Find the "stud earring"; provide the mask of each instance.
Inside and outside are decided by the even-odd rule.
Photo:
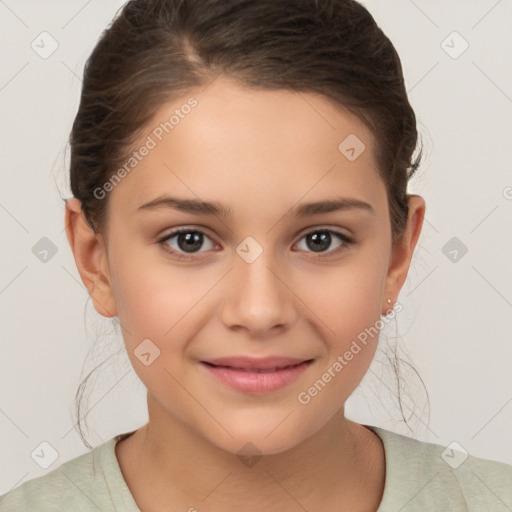
[[[391,304],[392,302],[390,298],[388,298],[387,301],[388,304]]]

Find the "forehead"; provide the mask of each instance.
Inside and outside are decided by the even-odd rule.
[[[147,147],[129,169],[126,178],[113,190],[111,199],[128,212],[163,193],[223,202],[248,209],[250,201],[259,206],[271,203],[282,208],[298,201],[304,195],[311,201],[328,193],[351,194],[372,202],[381,200],[384,187],[377,171],[374,137],[364,123],[347,109],[316,93],[285,90],[254,89],[222,75],[205,88],[192,90],[187,94],[161,106],[134,147],[135,151]]]

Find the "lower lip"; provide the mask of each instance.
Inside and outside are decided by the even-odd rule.
[[[201,362],[201,365],[209,371],[216,379],[232,388],[242,392],[257,393],[268,393],[276,391],[286,386],[298,378],[308,367],[312,361],[310,360],[291,367],[280,369],[270,372],[254,372],[246,371],[225,367],[217,367]]]

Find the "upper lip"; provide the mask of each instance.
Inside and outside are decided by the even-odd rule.
[[[263,370],[277,368],[282,368],[298,364],[310,360],[306,359],[287,357],[277,357],[256,358],[244,356],[239,356],[237,357],[227,357],[205,360],[201,361],[217,366],[225,366],[233,368]]]

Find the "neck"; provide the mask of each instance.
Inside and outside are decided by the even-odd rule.
[[[382,446],[378,437],[367,429],[346,419],[343,407],[315,434],[292,448],[279,453],[247,457],[228,452],[215,445],[163,410],[148,393],[148,407],[150,422],[116,447],[122,471],[138,505],[144,511],[143,504],[149,511],[151,496],[158,497],[158,505],[169,504],[174,509],[193,510],[193,508],[226,511],[297,510],[299,505],[308,510],[317,509],[323,505],[327,511],[335,499],[337,506],[355,504],[360,507],[362,499],[369,500],[376,511],[383,491],[384,479],[384,458]]]

